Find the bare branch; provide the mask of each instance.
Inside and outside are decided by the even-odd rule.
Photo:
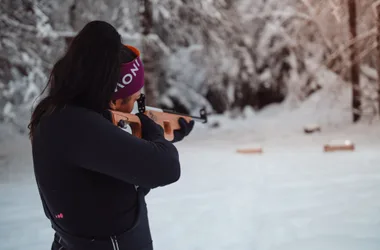
[[[373,14],[375,18],[378,18],[378,15],[377,8],[380,4],[380,0],[378,0],[372,4],[372,8]]]
[[[314,21],[314,22],[317,26],[320,31],[320,33],[324,41],[328,48],[329,49],[333,48],[332,47],[331,41],[326,37],[323,31],[323,25],[319,22],[319,18],[317,18],[316,12],[312,5],[310,4],[309,0],[301,0],[301,1],[307,8]]]
[[[37,31],[35,27],[33,26],[24,24],[16,20],[11,19],[7,16],[3,14],[4,15],[0,15],[0,20],[4,21],[6,23],[11,26],[18,27],[16,28],[21,28],[28,31],[35,32]]]
[[[374,28],[370,30],[359,35],[354,39],[351,39],[347,44],[341,45],[339,49],[337,50],[327,58],[326,63],[328,65],[340,55],[342,54],[353,45],[358,42],[369,38],[369,37],[376,36],[377,32],[376,33],[376,28]]]
[[[330,0],[328,1],[330,6],[333,10],[332,12],[334,15],[334,16],[339,23],[343,22],[342,21],[342,20],[339,14],[340,10],[340,9],[337,3],[333,3],[335,2],[332,0]]]

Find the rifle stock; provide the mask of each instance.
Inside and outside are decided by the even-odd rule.
[[[207,123],[207,114],[205,108],[201,109],[199,117],[182,114],[169,110],[164,110],[152,107],[145,106],[145,95],[141,94],[139,99],[137,100],[139,113],[145,114],[163,128],[164,132],[165,139],[171,141],[174,139],[174,130],[180,129],[180,124],[179,126],[178,120],[180,117],[185,118],[186,122],[190,122],[191,120],[202,121],[203,123]],[[138,116],[133,114],[127,113],[122,112],[114,110],[110,110],[112,117],[113,124],[120,127],[125,128],[127,124],[130,126],[132,131],[132,135],[136,136],[141,138],[142,134],[141,126],[141,122]]]
[[[164,129],[164,135],[166,140],[172,141],[174,138],[174,130],[180,129],[180,124],[179,126],[178,120],[180,117],[184,118],[188,123],[193,119],[189,116],[150,110],[148,110],[143,113],[154,121]],[[142,134],[141,129],[141,121],[137,115],[120,112],[111,110],[113,124],[120,127],[125,127],[126,123],[130,126],[132,131],[132,135],[136,136],[141,138]]]

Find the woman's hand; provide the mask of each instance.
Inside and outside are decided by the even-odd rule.
[[[191,120],[188,124],[184,118],[180,117],[178,120],[179,126],[180,124],[180,129],[174,130],[174,138],[172,142],[176,142],[180,141],[184,139],[184,137],[188,136],[193,129],[194,125],[194,120]]]
[[[164,137],[164,132],[163,128],[143,113],[137,113],[136,115],[138,116],[141,122],[142,138],[149,141],[160,138],[160,137]]]

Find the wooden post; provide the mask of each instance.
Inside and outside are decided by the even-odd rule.
[[[351,65],[351,70],[352,92],[352,101],[353,123],[359,121],[361,114],[361,102],[360,79],[360,62],[356,61],[358,53],[357,44],[353,43],[351,47],[350,55]],[[357,16],[357,11],[356,0],[348,0],[349,20],[350,39],[356,39],[357,35],[357,25],[356,23],[357,19],[356,14]]]
[[[142,34],[145,36],[149,35],[151,32],[151,31],[153,24],[152,8],[152,4],[151,0],[141,0],[140,3],[140,23],[141,21]]]
[[[329,143],[324,145],[324,152],[328,152],[345,151],[353,151],[355,150],[355,146],[354,143],[349,140],[344,140],[346,141],[332,141]]]

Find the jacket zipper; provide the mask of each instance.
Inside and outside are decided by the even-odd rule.
[[[119,246],[118,243],[116,236],[114,236],[115,243],[116,247],[116,250],[119,250]]]
[[[119,247],[118,242],[116,236],[111,237],[113,236],[109,237],[111,238],[111,241],[113,246],[113,250],[119,250]]]

